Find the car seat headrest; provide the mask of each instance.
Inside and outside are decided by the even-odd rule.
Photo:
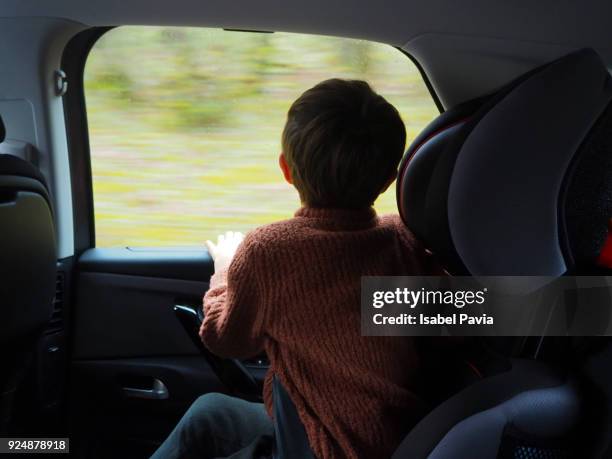
[[[601,251],[607,236],[608,221],[612,215],[612,82],[606,67],[594,51],[585,48],[537,68],[513,81],[495,93],[447,111],[431,123],[409,148],[400,167],[397,185],[398,208],[404,222],[442,261],[453,273],[479,275],[533,275],[556,276],[592,265]]]

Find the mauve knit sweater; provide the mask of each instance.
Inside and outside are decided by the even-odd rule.
[[[412,339],[405,337],[367,337],[360,334],[360,284],[362,276],[418,275],[437,274],[433,262],[396,215],[378,217],[372,208],[354,211],[345,210],[302,208],[290,219],[261,227],[246,235],[228,269],[212,276],[209,289],[204,298],[205,319],[200,334],[206,346],[218,356],[241,358],[253,356],[265,349],[271,364],[263,391],[267,412],[272,413],[271,379],[274,374],[287,390],[305,427],[313,451],[317,458],[359,458],[376,459],[389,457],[421,413],[422,405],[414,392],[418,360]]]

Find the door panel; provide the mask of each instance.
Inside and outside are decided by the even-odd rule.
[[[214,267],[211,258],[204,249],[126,249],[91,249],[83,253],[76,265],[76,277],[72,315],[72,356],[70,382],[72,434],[78,441],[74,446],[78,457],[121,457],[147,457],[168,433],[195,398],[207,392],[218,392],[226,390],[195,346],[174,314],[174,304],[200,305]],[[259,380],[268,367],[254,359],[248,367]]]
[[[128,275],[85,272],[80,272],[78,278],[78,283],[74,321],[74,359],[113,358],[139,356],[194,355],[199,354],[197,350],[174,315],[173,306],[178,303],[201,304],[203,295],[208,287],[208,282],[199,282]]]

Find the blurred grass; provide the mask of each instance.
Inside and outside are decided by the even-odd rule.
[[[263,34],[192,28],[130,27],[115,28],[102,37],[92,50],[85,69],[85,88],[91,147],[97,247],[198,245],[226,230],[248,230],[263,224],[290,217],[299,206],[298,193],[283,181],[277,166],[281,133],[288,107],[303,91],[322,80],[333,77],[364,79],[399,109],[406,125],[409,143],[438,112],[415,65],[399,51],[386,45],[355,40],[283,33]],[[394,190],[392,186],[375,204],[380,213],[396,212]]]

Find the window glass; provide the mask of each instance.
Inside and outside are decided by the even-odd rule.
[[[97,247],[198,245],[226,230],[246,231],[262,224],[291,217],[299,205],[298,193],[283,181],[277,162],[281,133],[289,106],[302,92],[322,80],[334,77],[364,79],[399,109],[406,125],[409,142],[438,112],[416,66],[398,50],[387,45],[357,40],[296,34],[232,32],[215,29],[128,26],[114,29],[102,36],[90,53],[84,74],[91,154]],[[396,212],[394,188],[390,188],[374,205],[379,213]]]

